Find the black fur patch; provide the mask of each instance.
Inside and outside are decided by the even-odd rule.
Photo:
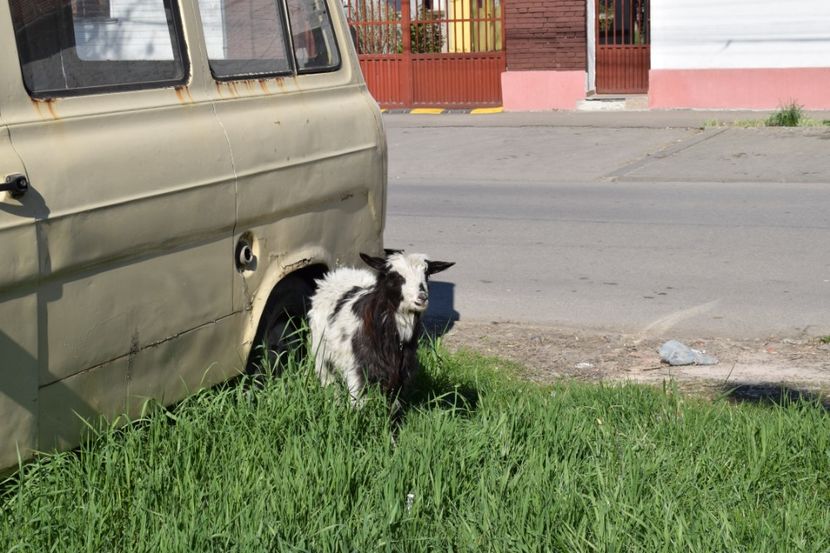
[[[349,301],[359,292],[364,289],[358,286],[355,286],[343,294],[338,300],[335,305],[333,312],[329,315],[328,319],[330,323],[334,322],[338,314],[342,309],[345,304]]]
[[[396,324],[395,315],[403,299],[401,289],[405,279],[395,271],[379,277],[374,289],[357,300],[352,307],[354,313],[362,322],[361,332],[352,337],[352,345],[358,366],[363,368],[368,384],[379,384],[388,397],[393,398],[401,392],[418,368],[417,349],[420,327],[420,315],[415,315],[415,331],[413,336],[407,343],[401,343]]]

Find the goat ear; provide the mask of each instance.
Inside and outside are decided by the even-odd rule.
[[[361,252],[360,255],[361,259],[368,265],[374,269],[380,272],[386,272],[387,269],[386,264],[386,260],[382,258],[374,257],[368,255]]]
[[[431,261],[427,260],[427,274],[430,275],[443,271],[453,266],[456,262],[435,261]]]
[[[405,251],[401,249],[384,249],[384,253],[387,258],[393,255],[397,254],[401,254]]]

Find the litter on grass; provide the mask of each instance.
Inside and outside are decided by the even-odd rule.
[[[661,360],[673,366],[694,365],[714,365],[718,363],[718,359],[698,350],[693,349],[678,341],[674,340],[666,341],[658,350]]]

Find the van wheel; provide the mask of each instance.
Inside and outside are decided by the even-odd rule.
[[[298,275],[287,275],[273,290],[265,308],[249,357],[247,368],[248,373],[258,373],[271,366],[279,373],[290,358],[301,363],[307,354],[306,345],[307,314],[310,307],[310,299],[314,292],[314,288],[309,281]]]

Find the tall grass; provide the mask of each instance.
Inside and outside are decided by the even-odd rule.
[[[199,393],[170,410],[157,408],[135,423],[119,429],[106,429],[79,451],[42,457],[5,483],[0,500],[0,550],[20,552],[189,551],[830,551],[830,416],[816,404],[796,403],[774,408],[685,399],[668,388],[564,384],[546,389],[512,379],[502,363],[468,354],[450,355],[433,344],[420,351],[425,368],[399,427],[391,423],[385,401],[374,391],[364,409],[354,410],[337,388],[319,389],[308,363],[291,363],[280,378],[248,379]]]
[[[766,121],[766,126],[779,127],[795,127],[799,126],[804,118],[804,114],[803,107],[792,100],[791,102],[781,107],[768,117]]]

